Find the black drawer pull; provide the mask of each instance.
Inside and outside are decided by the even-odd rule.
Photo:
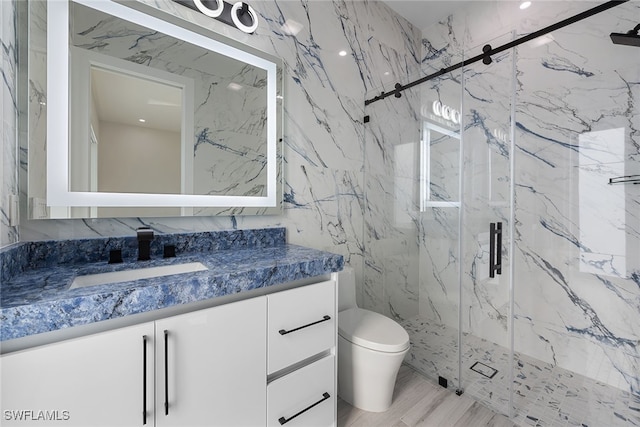
[[[142,424],[145,425],[147,424],[147,404],[146,406],[147,400],[147,335],[142,335],[143,343],[143,385],[142,389],[143,397],[143,420]]]
[[[279,330],[280,335],[285,335],[314,325],[323,322],[327,321],[331,319],[331,317],[327,315],[324,315],[322,320],[319,320],[299,327],[288,331],[283,329]]]
[[[164,363],[165,361],[164,370],[165,383],[164,386],[164,398],[165,402],[164,403],[165,415],[169,415],[169,389],[168,380],[169,382],[168,373],[168,334],[169,334],[168,330],[164,330]]]
[[[330,398],[330,397],[329,393],[325,392],[323,394],[323,398],[311,405],[304,409],[287,419],[287,418],[283,417],[279,418],[278,422],[279,420],[280,425],[284,425],[286,423],[290,421],[307,411],[318,405],[324,401]],[[327,317],[329,316],[324,316]]]

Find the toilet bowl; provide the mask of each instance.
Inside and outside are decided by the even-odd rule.
[[[383,315],[357,307],[355,300],[355,276],[352,269],[347,267],[339,274],[338,351],[338,396],[353,406],[366,411],[375,412],[387,411],[391,404],[397,373],[404,358],[409,349],[409,335],[398,323]]]

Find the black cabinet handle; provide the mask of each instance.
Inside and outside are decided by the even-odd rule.
[[[164,405],[165,411],[165,415],[169,415],[169,396],[168,373],[168,330],[164,330],[164,372],[165,382],[164,386],[165,400]]]
[[[147,335],[142,335],[143,343],[143,385],[142,389],[143,397],[143,425],[147,425],[147,405],[146,407],[147,399]]]
[[[327,315],[324,315],[322,319],[293,329],[289,330],[288,331],[283,329],[279,330],[280,335],[284,335],[303,329],[314,325],[323,322],[327,321],[331,319],[331,317]]]
[[[495,266],[496,274],[501,275],[502,259],[502,222],[498,222],[496,225],[497,229],[496,230],[497,243],[496,241],[497,262]]]
[[[284,425],[286,423],[290,421],[307,411],[318,405],[324,401],[330,398],[330,397],[329,393],[325,392],[323,394],[323,398],[311,405],[297,413],[289,418],[282,417],[278,420],[280,424],[280,425]]]
[[[489,259],[489,277],[494,278],[496,273],[500,275],[501,273],[502,251],[502,222],[498,222],[496,223],[490,223],[490,243],[489,252],[490,250]]]

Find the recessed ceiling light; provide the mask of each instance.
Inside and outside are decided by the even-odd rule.
[[[152,99],[148,99],[147,104],[150,105],[166,107],[175,107],[179,108],[181,107],[181,103],[172,102],[161,100]]]
[[[529,8],[531,5],[531,1],[525,1],[521,3],[519,7],[520,7],[521,11],[522,10]]]
[[[343,50],[342,50],[338,53],[340,56],[344,56],[343,57],[347,55],[347,51]]]
[[[137,120],[140,122],[143,123],[147,122],[146,121],[146,120],[142,118],[141,118]]]
[[[390,72],[389,71],[385,71],[384,74],[386,76],[390,75]]]
[[[238,83],[232,82],[230,84],[229,82],[228,88],[231,90],[238,91],[242,89],[244,87]]]

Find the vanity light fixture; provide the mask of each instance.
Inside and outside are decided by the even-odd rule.
[[[172,0],[175,2],[200,12],[206,16],[213,18],[226,24],[234,27],[246,33],[250,34],[255,32],[258,26],[258,15],[252,7],[243,1],[238,1],[232,5],[222,0]],[[215,3],[215,8],[211,7]]]
[[[521,3],[519,7],[522,10],[524,10],[530,7],[532,3],[530,2],[532,1],[525,1]]]
[[[254,33],[258,26],[258,20],[257,15],[254,9],[246,3],[242,2],[236,2],[231,9],[231,17],[233,22],[237,28],[244,32],[249,34]],[[243,20],[251,23],[248,25],[243,22]]]
[[[193,0],[193,3],[200,12],[209,17],[214,18],[218,18],[222,13],[224,9],[224,1],[220,0],[213,0],[208,3],[214,3],[218,6],[214,9],[211,9],[207,6],[203,4],[202,0]]]

